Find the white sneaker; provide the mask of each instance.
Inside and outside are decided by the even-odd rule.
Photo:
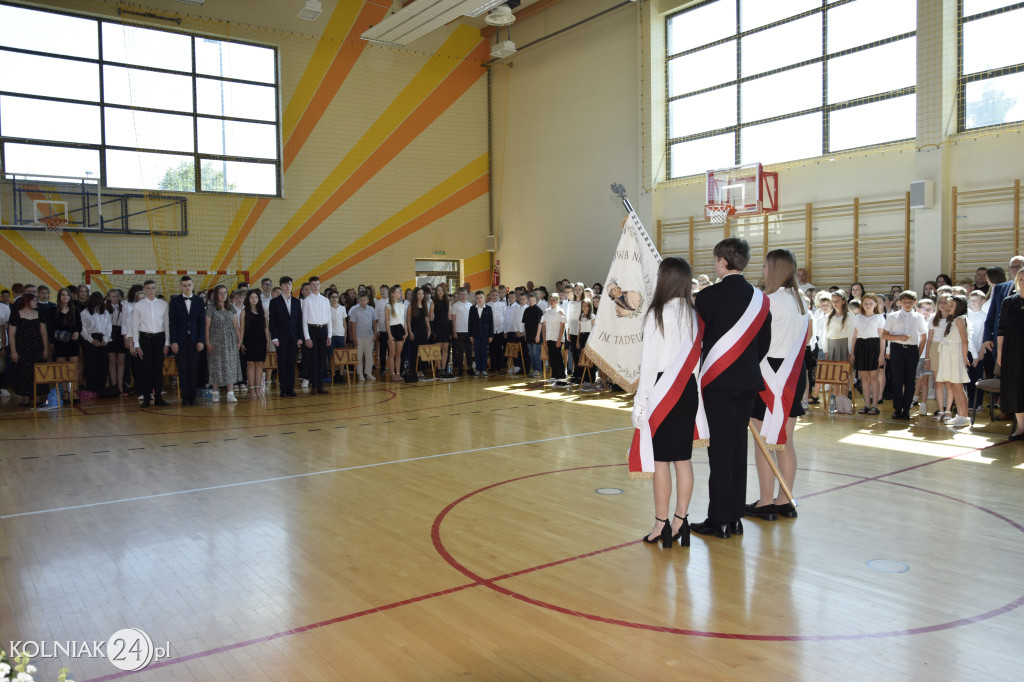
[[[364,377],[360,376],[357,377],[358,382],[363,383],[367,380]]]
[[[227,394],[226,398],[226,402],[231,403],[236,403],[237,399],[233,391],[229,391]]]
[[[0,389],[0,397],[7,398],[11,395],[7,389]]]
[[[482,378],[486,378],[489,376],[487,372],[485,370],[484,372],[480,372],[479,375]]]
[[[309,386],[309,381],[306,379],[302,379],[300,384],[300,388],[308,388]]]
[[[212,402],[219,402],[220,398],[220,394],[219,391],[213,391],[211,395],[211,398]],[[231,395],[230,392],[229,395]]]
[[[371,374],[366,377],[366,380],[372,382],[377,381],[377,378],[372,374]]]
[[[970,418],[965,415],[960,415],[955,418],[945,421],[946,425],[956,428],[959,428],[970,424]]]
[[[521,369],[518,367],[513,367],[513,375],[518,375],[520,372],[521,374]]]

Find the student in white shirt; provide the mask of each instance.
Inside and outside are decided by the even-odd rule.
[[[549,365],[551,369],[551,375],[556,385],[564,385],[565,373],[565,367],[562,355],[563,340],[565,336],[566,320],[565,315],[559,305],[559,297],[557,293],[551,293],[549,297],[549,307],[543,314],[541,335],[547,347]]]
[[[897,301],[901,310],[888,316],[880,337],[889,344],[890,373],[892,378],[891,388],[893,408],[892,419],[903,420],[910,420],[909,414],[914,396],[917,367],[927,339],[927,325],[923,316],[916,312],[917,295],[915,291],[905,290],[898,295]]]
[[[574,367],[573,377],[569,380],[573,383],[579,383],[582,377],[583,369],[579,364],[583,352],[586,347],[591,332],[592,332],[596,316],[593,311],[593,306],[592,301],[587,298],[579,302],[580,307],[580,311],[576,321],[576,325],[578,332],[572,348],[574,359]]]
[[[858,411],[860,414],[879,415],[878,402],[882,395],[884,376],[884,353],[885,347],[880,338],[880,333],[885,323],[885,318],[878,311],[881,305],[879,297],[872,293],[864,293],[861,299],[861,313],[854,316],[854,326],[851,353],[854,359],[854,369],[859,373],[866,405]]]
[[[322,383],[327,372],[326,356],[331,344],[332,328],[332,319],[330,303],[320,292],[320,281],[318,277],[312,277],[309,282],[309,295],[302,300],[302,322],[306,350],[303,354],[303,363],[309,360],[307,378],[311,384],[310,395],[326,393]]]
[[[265,313],[269,318],[269,304],[273,297],[273,293],[274,287],[271,278],[266,277],[261,280],[261,302],[264,308]]]
[[[974,405],[976,385],[977,381],[983,378],[985,349],[983,345],[984,326],[987,318],[987,311],[985,307],[988,297],[984,291],[979,289],[971,292],[968,296],[969,309],[967,313],[967,319],[971,332],[968,342],[971,365],[968,369],[970,381],[965,385],[969,405]]]
[[[497,289],[492,289],[489,294],[489,300],[487,304],[492,310],[494,329],[491,343],[489,344],[490,364],[492,372],[497,372],[504,364],[504,352],[507,339],[505,325],[507,303],[501,299]]]
[[[505,339],[504,344],[507,349],[508,344],[521,343],[521,334],[517,334],[516,322],[517,316],[521,322],[520,305],[514,291],[509,290],[507,296],[507,304],[505,308],[503,326]],[[507,371],[511,375],[517,374],[522,371],[522,352],[523,346],[520,344],[520,354],[514,358],[512,367]]]
[[[111,318],[105,307],[105,300],[103,294],[97,291],[91,293],[87,307],[81,313],[82,332],[80,338],[84,355],[85,383],[86,390],[97,393],[105,387],[108,369],[107,346],[112,340]]]
[[[404,301],[401,285],[394,285],[389,292],[390,301],[385,308],[385,324],[388,337],[388,347],[389,353],[387,365],[392,380],[399,382],[404,381],[401,374],[402,366],[402,351],[406,336],[406,305]]]
[[[846,293],[839,288],[831,294],[832,310],[825,320],[825,360],[847,362],[852,361],[852,356],[850,351],[854,326],[853,321],[854,316],[848,311]],[[835,396],[837,413],[845,414],[853,414],[852,403],[844,393]]]
[[[463,287],[458,290],[458,300],[451,304],[449,315],[452,324],[454,337],[453,341],[454,351],[454,374],[459,375],[466,371],[472,371],[473,364],[471,340],[469,334],[469,312],[472,305],[468,300],[468,289]]]
[[[373,306],[377,315],[377,332],[376,347],[377,369],[383,374],[387,366],[388,352],[388,336],[385,321],[385,308],[389,301],[389,286],[385,284],[380,286],[377,298],[373,300]]]

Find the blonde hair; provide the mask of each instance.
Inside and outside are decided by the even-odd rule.
[[[794,253],[787,249],[775,249],[767,253],[765,260],[765,294],[771,294],[782,288],[790,289],[797,304],[798,311],[802,314],[807,311],[803,297],[799,290],[795,275],[797,267],[797,261]]]

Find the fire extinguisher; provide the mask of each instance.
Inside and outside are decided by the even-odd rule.
[[[495,262],[495,265],[492,272],[492,287],[498,287],[500,284],[500,260]]]

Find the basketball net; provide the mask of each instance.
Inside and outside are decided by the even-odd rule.
[[[706,204],[705,209],[705,213],[709,222],[713,224],[725,224],[728,216],[736,212],[735,207],[729,204]]]
[[[58,236],[62,236],[64,227],[68,221],[61,216],[55,215],[51,216],[42,217],[38,220],[44,225],[47,232],[52,232]]]

